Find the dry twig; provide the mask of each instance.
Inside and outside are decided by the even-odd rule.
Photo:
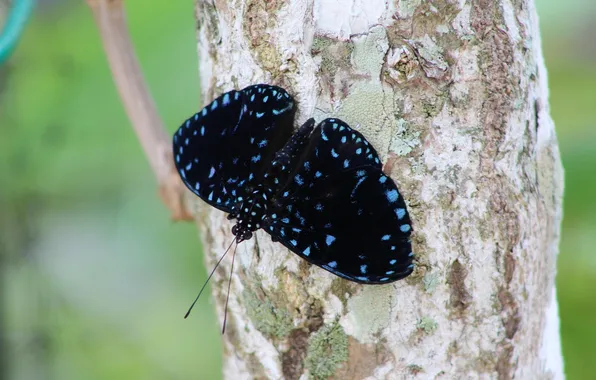
[[[158,182],[161,198],[170,211],[173,220],[190,220],[193,218],[184,206],[183,197],[185,189],[176,171],[174,163],[170,137],[164,126],[142,75],[140,67],[131,42],[125,19],[123,0],[86,0],[92,11],[98,27],[114,80],[127,114],[138,137],[146,156]]]

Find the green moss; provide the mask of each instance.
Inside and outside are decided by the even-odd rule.
[[[415,364],[411,364],[407,366],[407,370],[413,375],[416,375],[420,373],[424,372],[423,367],[422,367],[419,365]]]
[[[344,309],[347,305],[347,301],[354,293],[354,286],[351,282],[338,278],[333,280],[330,290],[333,294],[337,296],[342,302]]]
[[[382,88],[379,83],[373,82],[364,82],[360,81],[351,85],[349,95],[343,101],[340,108],[336,110],[338,117],[352,125],[359,125],[364,129],[370,130],[369,140],[377,138],[379,140],[370,142],[375,146],[379,146],[384,140],[386,147],[388,141],[390,141],[392,132],[390,128],[383,128],[384,125],[389,126],[394,119],[392,115],[388,115],[384,110],[393,110],[393,101],[392,96],[385,96]],[[370,110],[378,110],[378,112],[370,112]]]
[[[428,118],[433,118],[437,116],[443,109],[445,104],[449,98],[449,94],[445,91],[439,91],[434,94],[432,98],[425,98],[421,99],[420,111]]]
[[[385,29],[381,27],[374,27],[365,35],[353,38],[354,44],[350,60],[353,64],[350,76],[344,79],[351,84],[345,89],[344,98],[339,107],[335,109],[335,115],[353,126],[359,126],[372,144],[381,152],[387,151],[389,144],[392,139],[393,133],[391,126],[397,115],[395,100],[396,95],[392,93],[385,93],[384,89],[379,77],[389,45]]]
[[[428,334],[430,334],[436,330],[438,326],[437,322],[435,322],[432,318],[428,317],[423,317],[418,320],[417,325],[416,324],[417,329],[421,330]]]
[[[270,71],[274,71],[280,64],[282,61],[281,56],[278,52],[276,48],[271,45],[261,45],[255,49],[259,61],[264,68]]]
[[[428,102],[423,102],[422,107],[424,113],[427,118],[431,118],[437,115],[439,111],[439,110],[436,103]]]
[[[277,46],[274,42],[275,36],[270,33],[275,29],[277,22],[276,12],[280,9],[284,2],[282,1],[273,1],[265,2],[254,0],[256,1],[248,1],[245,7],[245,11],[243,17],[244,21],[244,31],[246,36],[252,47],[251,51],[253,55],[263,68],[272,73],[274,77],[278,75],[278,68],[282,62],[281,54],[277,50]]]
[[[397,126],[395,130],[395,134],[392,138],[390,148],[391,151],[400,156],[404,156],[410,153],[416,146],[420,145],[420,131],[413,128],[404,118],[400,118],[395,121]]]
[[[359,70],[370,74],[371,75],[377,75],[381,72],[381,68],[384,62],[386,54],[389,48],[389,43],[385,28],[380,26],[371,28],[368,34],[360,38],[355,38],[354,51],[352,57],[355,67]]]
[[[321,59],[320,69],[322,74],[332,77],[339,69],[344,70],[349,70],[351,66],[351,56],[354,49],[354,44],[350,41],[338,41],[338,40],[325,37],[315,37],[312,45],[311,52],[314,55],[320,55]]]
[[[436,287],[440,282],[439,278],[439,274],[435,272],[431,273],[426,273],[423,279],[423,282],[425,290],[428,294],[432,294]]]
[[[348,338],[343,329],[337,321],[329,325],[323,327],[309,339],[306,361],[306,367],[310,372],[311,379],[325,379],[333,375],[342,363],[346,362],[348,358]]]
[[[360,342],[365,343],[373,343],[377,334],[391,323],[391,311],[395,304],[394,289],[390,286],[368,286],[348,301],[348,310],[351,318],[354,323],[354,329],[351,334]]]
[[[247,315],[257,330],[267,336],[282,338],[289,334],[293,327],[293,322],[290,313],[284,308],[274,304],[268,297],[263,300],[259,299],[255,293],[250,290],[243,291],[243,298],[247,311]]]
[[[311,52],[314,54],[321,52],[322,52],[330,45],[332,40],[329,38],[325,37],[315,36],[312,43]]]

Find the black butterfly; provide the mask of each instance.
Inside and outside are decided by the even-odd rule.
[[[176,166],[186,186],[210,205],[228,213],[228,219],[238,219],[232,230],[238,242],[250,239],[255,231],[261,228],[300,257],[340,277],[363,284],[385,284],[407,277],[413,270],[413,254],[410,240],[411,222],[403,199],[392,179],[384,174],[376,151],[363,136],[339,119],[328,118],[316,126],[312,117],[293,134],[295,102],[283,88],[260,84],[224,94],[183,123],[174,136],[173,145]]]

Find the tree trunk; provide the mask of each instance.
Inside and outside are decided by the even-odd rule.
[[[299,102],[297,119],[339,117],[362,132],[375,147],[407,201],[414,228],[413,241],[417,262],[415,272],[405,280],[385,286],[365,286],[346,281],[301,260],[261,231],[238,248],[232,283],[224,345],[224,378],[311,379],[496,378],[501,379],[564,378],[554,283],[562,212],[563,172],[553,123],[549,115],[547,80],[533,0],[426,1],[249,0],[197,1],[199,64],[204,104],[225,91],[263,82],[284,86]],[[207,268],[211,268],[233,239],[225,214],[192,197],[204,240]],[[231,259],[221,265],[212,281],[219,318],[222,322]]]

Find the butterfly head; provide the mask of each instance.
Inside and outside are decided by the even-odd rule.
[[[237,224],[232,227],[232,232],[236,237],[236,241],[239,243],[243,241],[251,239],[253,235],[253,230],[252,232],[250,228],[248,228],[246,224],[242,223],[242,220],[239,220]]]
[[[237,224],[232,228],[232,232],[237,238],[239,242],[250,239],[252,236],[254,231],[262,227],[263,220],[265,216],[266,208],[266,203],[263,201],[262,192],[259,188],[258,190],[253,191],[250,197],[240,202],[233,208],[238,211],[231,213],[229,217],[237,219]]]

